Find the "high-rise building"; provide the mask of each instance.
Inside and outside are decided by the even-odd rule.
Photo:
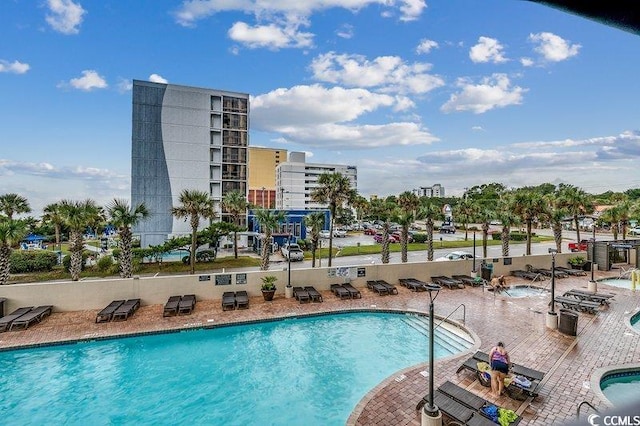
[[[444,187],[440,184],[435,184],[430,187],[421,187],[418,189],[414,190],[418,196],[422,196],[432,198],[441,198],[445,197],[445,191]]]
[[[275,178],[276,172],[276,167],[281,163],[287,161],[287,150],[279,149],[256,147],[250,147],[248,157],[248,202],[255,206],[263,208],[275,208],[276,192],[276,182]]]
[[[249,94],[226,91],[133,80],[131,201],[133,206],[144,202],[151,213],[150,217],[139,224],[133,231],[140,235],[142,247],[161,244],[170,236],[190,234],[191,230],[188,221],[174,219],[170,208],[180,205],[178,200],[182,190],[196,190],[206,192],[216,204],[220,218],[225,218],[220,203],[226,194],[234,190],[247,194],[247,154],[249,123]],[[203,229],[209,223],[201,223]]]
[[[289,152],[288,161],[280,164],[276,169],[276,209],[302,209],[306,210],[319,209],[325,209],[327,204],[319,204],[312,200],[311,194],[317,186],[318,177],[325,173],[340,173],[350,179],[352,189],[357,190],[357,167],[348,165],[330,164],[306,163],[306,157],[304,152]]]

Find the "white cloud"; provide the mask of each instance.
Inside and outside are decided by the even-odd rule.
[[[294,48],[311,47],[313,44],[313,34],[305,32],[298,31],[299,24],[288,24],[281,26],[274,24],[251,26],[243,22],[237,22],[232,25],[228,32],[229,37],[235,41],[241,43],[250,48],[267,48],[276,50],[283,48]]]
[[[529,34],[529,40],[538,46],[533,49],[542,56],[546,61],[557,62],[562,61],[577,55],[581,47],[579,44],[572,44],[560,37],[552,33],[546,32],[534,34]]]
[[[95,89],[100,89],[108,87],[107,81],[94,70],[84,70],[81,77],[71,79],[68,83],[62,83],[57,86],[60,87],[66,87],[70,86],[73,88],[78,89],[84,91],[91,91]]]
[[[157,83],[168,84],[168,80],[159,75],[159,74],[154,73],[149,76],[149,81],[152,82]]]
[[[45,18],[46,22],[55,30],[64,34],[75,34],[79,33],[79,27],[83,20],[83,16],[86,12],[79,3],[75,3],[71,0],[47,0],[47,5],[50,12]]]
[[[477,44],[471,47],[469,54],[470,59],[475,63],[484,63],[488,62],[497,63],[503,63],[509,60],[503,56],[503,46],[496,39],[480,36]]]
[[[344,24],[337,30],[336,31],[336,35],[339,37],[346,39],[350,39],[353,37],[354,33],[354,28],[352,25],[348,24]]]
[[[128,79],[120,78],[117,84],[117,88],[120,93],[124,93],[132,90],[133,85],[132,81]]]
[[[485,129],[481,126],[472,126],[471,130],[472,129],[474,131],[484,131]]]
[[[290,142],[313,147],[322,147],[330,149],[352,149],[364,147],[377,147],[399,145],[429,144],[438,139],[417,123],[403,122],[380,124],[350,124],[355,120],[378,109],[394,107],[397,101],[394,97],[370,92],[364,89],[348,89],[337,87],[328,89],[318,85],[311,86],[296,86],[289,89],[278,89],[251,99],[252,113],[252,128],[258,131],[272,132],[281,135]]]
[[[526,57],[524,57],[520,59],[520,63],[525,67],[529,67],[534,65],[534,61],[530,58]]]
[[[512,87],[509,78],[504,74],[495,73],[490,77],[485,77],[480,84],[474,84],[466,79],[459,79],[456,85],[463,90],[455,94],[452,94],[450,98],[441,108],[444,113],[455,112],[470,111],[476,114],[484,113],[492,109],[521,104],[523,95],[528,90],[517,86]]]
[[[341,8],[356,12],[364,8],[377,5],[385,8],[380,15],[384,17],[391,17],[395,11],[400,11],[400,21],[412,21],[418,18],[426,7],[424,0],[399,0],[395,1],[385,0],[315,0],[293,1],[271,0],[185,0],[175,14],[178,23],[185,26],[193,26],[197,20],[203,19],[217,13],[230,12],[242,12],[253,15],[258,19],[270,21],[274,16],[299,17],[306,18],[317,12],[321,12],[333,8]]]
[[[426,39],[422,39],[419,44],[416,48],[416,53],[421,54],[425,54],[429,53],[432,49],[440,47],[438,43],[432,40]]]
[[[4,60],[0,60],[0,73],[2,72],[18,74],[25,74],[30,68],[30,64],[22,63],[16,60],[13,62],[9,62]]]
[[[431,65],[427,63],[406,64],[399,56],[386,56],[378,57],[370,61],[361,55],[336,54],[331,52],[317,56],[312,62],[310,67],[316,80],[355,87],[377,88],[381,91],[389,93],[418,94],[426,93],[436,88],[444,85],[443,79],[437,76],[426,73],[431,69]]]

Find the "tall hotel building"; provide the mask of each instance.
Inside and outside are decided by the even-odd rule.
[[[249,120],[249,94],[133,80],[131,206],[144,202],[152,215],[139,223],[133,231],[141,237],[141,247],[161,244],[169,237],[190,234],[191,230],[188,221],[175,219],[171,214],[172,207],[180,205],[178,200],[181,192],[186,189],[206,192],[215,202],[220,217],[224,218],[221,202],[225,195],[234,190],[247,194],[247,159]],[[207,227],[209,223],[201,223],[201,228]]]

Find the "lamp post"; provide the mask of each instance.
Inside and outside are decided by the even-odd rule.
[[[548,251],[552,256],[551,281],[551,296],[550,309],[548,313],[547,320],[547,327],[551,329],[558,329],[558,319],[557,314],[555,311],[555,256],[557,253],[557,249],[549,248]]]
[[[590,267],[591,271],[591,278],[588,284],[588,290],[596,292],[597,290],[597,284],[594,278],[595,264],[595,250],[596,232],[596,228],[595,217],[592,224],[593,228],[593,234],[591,246],[591,263]]]
[[[429,309],[429,365],[429,399],[423,408],[421,418],[421,426],[438,426],[442,425],[442,415],[439,409],[434,403],[434,302],[441,288],[439,285],[429,283],[427,286],[427,290],[429,293],[430,300]]]
[[[472,272],[475,273],[476,271],[476,261],[475,263],[476,255],[476,232],[474,228],[473,237],[473,255]]]

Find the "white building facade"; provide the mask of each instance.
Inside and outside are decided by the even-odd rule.
[[[357,167],[348,165],[330,164],[306,163],[306,157],[304,152],[290,152],[287,161],[280,164],[276,167],[276,209],[302,209],[307,210],[326,209],[326,204],[317,203],[312,200],[311,195],[314,189],[318,187],[318,178],[325,173],[340,173],[348,178],[350,181],[352,189],[357,190]]]

